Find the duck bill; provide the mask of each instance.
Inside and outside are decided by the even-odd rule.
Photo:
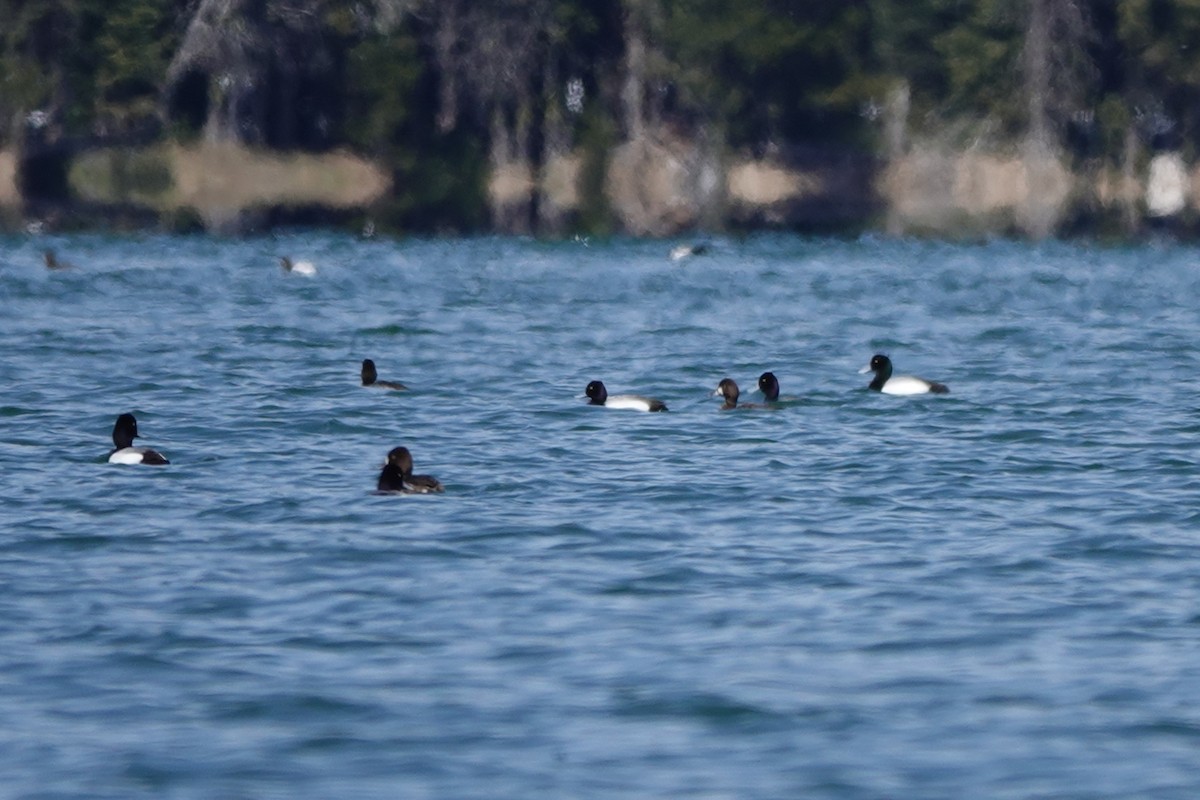
[[[873,371],[869,363],[857,371],[860,374],[865,374]]]

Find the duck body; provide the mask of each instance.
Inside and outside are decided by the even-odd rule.
[[[706,253],[708,249],[707,244],[689,244],[679,245],[671,249],[669,256],[672,261],[679,261],[689,257]]]
[[[128,465],[166,465],[170,463],[162,454],[150,448],[144,447],[128,447],[112,451],[108,459],[108,463]]]
[[[444,491],[442,484],[431,475],[413,475],[413,461],[410,451],[405,447],[395,447],[390,452],[377,481],[377,491],[392,493],[417,494],[440,493]]]
[[[364,359],[362,363],[361,372],[362,386],[369,387],[393,390],[406,390],[409,388],[402,383],[390,381],[382,381],[378,379],[377,369],[372,359]]]
[[[315,276],[317,272],[315,267],[311,262],[305,261],[294,262],[288,257],[279,257],[281,266],[285,272],[310,277]]]
[[[669,410],[662,401],[637,395],[608,395],[605,385],[600,381],[590,381],[585,390],[585,394],[589,401],[589,405],[603,406],[608,408],[634,410],[646,412],[661,412]]]
[[[118,417],[114,426],[112,437],[114,444],[114,450],[109,453],[108,463],[131,465],[139,464],[156,465],[165,465],[171,463],[161,453],[150,448],[133,446],[133,440],[138,436],[136,419],[132,414],[126,413]]]
[[[949,393],[948,387],[940,383],[912,376],[902,375],[893,375],[893,366],[889,356],[876,353],[868,364],[859,373],[873,372],[875,376],[868,385],[869,389],[886,394],[896,395],[945,394]]]

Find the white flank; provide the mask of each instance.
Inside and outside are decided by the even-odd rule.
[[[143,460],[143,448],[128,447],[116,451],[111,454],[108,460],[109,463],[132,465],[133,464],[141,464]]]
[[[910,376],[892,376],[881,389],[882,393],[896,395],[910,395],[928,393],[930,389],[930,383],[922,379]]]
[[[617,395],[608,397],[605,403],[605,407],[617,409],[623,409],[643,411],[649,411],[651,403],[647,398],[631,395]]]

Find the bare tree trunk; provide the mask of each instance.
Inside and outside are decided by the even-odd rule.
[[[1025,39],[1025,93],[1028,117],[1028,126],[1026,134],[1026,147],[1040,151],[1049,150],[1052,144],[1050,124],[1047,108],[1050,99],[1051,55],[1049,7],[1052,0],[1030,0],[1028,24]]]
[[[1025,95],[1028,119],[1022,153],[1026,176],[1027,193],[1017,215],[1025,233],[1039,239],[1047,237],[1053,232],[1058,210],[1048,207],[1039,188],[1044,179],[1043,174],[1054,160],[1055,144],[1053,140],[1047,106],[1050,99],[1050,33],[1049,4],[1055,0],[1029,0],[1030,6],[1025,41]]]
[[[1024,49],[1025,92],[1027,122],[1023,151],[1027,195],[1018,212],[1019,220],[1026,233],[1041,238],[1053,233],[1064,211],[1068,192],[1063,189],[1062,182],[1068,174],[1063,164],[1060,137],[1072,115],[1081,107],[1087,84],[1095,71],[1087,50],[1087,44],[1092,34],[1085,11],[1077,0],[1029,0]]]
[[[910,88],[907,81],[903,81],[889,92],[884,108],[884,137],[886,144],[886,155],[889,170],[896,170],[907,149],[908,123],[911,101]],[[891,198],[887,205],[885,227],[888,233],[894,235],[902,235],[905,226],[901,216],[897,211],[895,198]]]
[[[1131,235],[1136,233],[1139,227],[1138,199],[1140,195],[1137,184],[1136,171],[1140,151],[1136,129],[1131,123],[1126,130],[1123,149],[1121,190],[1119,196],[1122,212],[1122,222],[1126,233]]]
[[[565,226],[565,212],[556,201],[549,191],[549,172],[559,160],[567,156],[571,145],[571,135],[564,116],[564,108],[559,96],[560,82],[554,53],[548,50],[544,55],[543,65],[540,152],[533,156],[537,166],[534,203],[534,227],[540,235],[561,233]]]
[[[629,140],[637,140],[644,136],[646,127],[644,103],[646,76],[646,48],[645,35],[640,22],[632,19],[633,14],[627,14],[627,30],[625,44],[624,80],[621,92],[622,115],[625,125],[626,135]]]
[[[507,233],[524,234],[531,231],[531,209],[535,188],[527,150],[529,143],[529,108],[523,102],[511,120],[501,107],[496,108],[490,117],[490,146],[491,182],[490,203],[493,229]]]
[[[1028,14],[1023,53],[1027,118],[1026,143],[1040,149],[1056,150],[1059,145],[1058,137],[1071,115],[1081,108],[1088,85],[1094,78],[1096,70],[1088,51],[1088,44],[1095,38],[1086,9],[1079,0],[1028,0]]]
[[[492,113],[489,124],[490,134],[489,160],[491,171],[490,209],[492,221],[492,229],[498,231],[506,230],[508,226],[509,200],[506,186],[504,182],[507,169],[511,159],[511,145],[508,125],[501,110],[496,108]]]
[[[440,79],[439,90],[439,106],[436,118],[436,124],[439,131],[445,133],[453,130],[457,123],[459,86],[458,85],[458,67],[454,50],[456,41],[462,33],[456,0],[443,0],[439,5],[441,12],[438,17],[434,37],[435,58],[439,66]]]
[[[886,157],[893,162],[903,156],[907,148],[908,130],[908,121],[911,105],[911,91],[907,81],[902,81],[889,91],[884,108],[884,128],[886,147]]]

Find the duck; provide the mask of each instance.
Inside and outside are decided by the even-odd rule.
[[[702,255],[708,251],[708,245],[702,244],[689,244],[679,245],[671,249],[669,256],[672,261],[679,261],[694,255]]]
[[[767,402],[775,402],[779,400],[780,387],[778,379],[773,372],[767,371],[760,375],[757,382],[757,386],[764,396]]]
[[[310,261],[303,261],[293,262],[289,257],[281,256],[277,258],[285,272],[310,277],[315,276],[317,272],[315,267]]]
[[[362,363],[361,372],[362,385],[365,387],[371,387],[395,390],[408,390],[407,386],[398,382],[378,380],[376,365],[371,359],[364,359]]]
[[[390,450],[379,477],[376,488],[380,492],[415,494],[440,493],[444,491],[443,485],[431,475],[413,475],[413,461],[410,451],[401,445]]]
[[[118,416],[113,429],[112,436],[115,449],[109,454],[108,463],[123,464],[134,464],[165,465],[171,463],[160,453],[150,448],[133,446],[133,439],[139,436],[135,416],[130,413],[124,413]]]
[[[869,389],[887,394],[897,395],[934,394],[949,394],[949,388],[943,384],[911,376],[893,376],[893,366],[889,357],[882,354],[875,354],[867,365],[858,371],[862,374],[873,372],[874,376],[868,385]]]
[[[740,394],[740,390],[736,382],[730,378],[724,378],[719,383],[713,394],[724,398],[724,403],[721,407],[721,410],[737,410],[761,408],[768,407],[758,404],[752,403],[739,405],[738,400]]]
[[[60,270],[73,269],[74,265],[65,261],[59,260],[55,251],[51,249],[46,249],[43,254],[44,262],[46,267],[51,270]]]
[[[589,400],[589,405],[603,406],[608,408],[636,410],[650,412],[661,412],[669,410],[661,400],[635,395],[617,395],[609,396],[603,382],[594,379],[586,385],[585,395]]]

